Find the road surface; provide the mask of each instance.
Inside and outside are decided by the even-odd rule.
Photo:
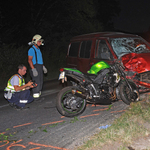
[[[84,113],[77,117],[73,118],[67,118],[59,114],[56,108],[56,98],[58,93],[62,88],[57,79],[44,83],[42,94],[42,98],[45,100],[34,102],[27,105],[31,108],[28,110],[23,110],[19,111],[15,110],[9,106],[7,102],[3,97],[2,91],[0,94],[0,119],[1,123],[0,128],[0,134],[1,132],[0,138],[5,140],[4,141],[0,140],[0,149],[5,150],[33,150],[37,149],[46,150],[56,150],[60,149],[67,150],[73,150],[77,146],[81,145],[85,141],[92,135],[100,131],[100,127],[108,125],[111,125],[112,121],[122,114],[129,106],[120,101],[115,102],[111,105],[97,105],[87,104],[87,107]]]

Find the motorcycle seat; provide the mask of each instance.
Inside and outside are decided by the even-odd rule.
[[[94,74],[85,73],[85,75],[84,73],[85,77],[93,81],[94,81],[94,79],[98,76]]]

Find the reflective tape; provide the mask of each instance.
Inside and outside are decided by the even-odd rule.
[[[29,101],[27,100],[21,100],[18,102],[23,103],[27,103]]]
[[[33,96],[35,98],[39,98],[40,96],[40,94],[38,93],[34,93]]]

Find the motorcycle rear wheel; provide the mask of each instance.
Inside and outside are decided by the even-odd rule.
[[[129,82],[129,83],[132,88],[132,93],[130,90],[126,82],[124,80],[121,84],[120,89],[120,93],[119,91],[121,99],[121,100],[128,105],[130,105],[131,102],[136,102],[140,100],[139,95],[139,91],[137,87],[134,82],[130,81]]]
[[[78,97],[72,93],[72,89],[76,89],[76,87],[72,86],[68,86],[64,88],[58,93],[56,103],[56,107],[59,113],[64,116],[69,117],[74,117],[79,115],[84,112],[84,111],[86,107],[86,100],[79,97]]]

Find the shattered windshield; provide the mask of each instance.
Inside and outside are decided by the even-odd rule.
[[[128,37],[126,38],[112,38],[111,41],[111,45],[114,51],[118,57],[119,58],[126,54],[133,53],[150,53],[150,46],[144,39],[137,37]]]

